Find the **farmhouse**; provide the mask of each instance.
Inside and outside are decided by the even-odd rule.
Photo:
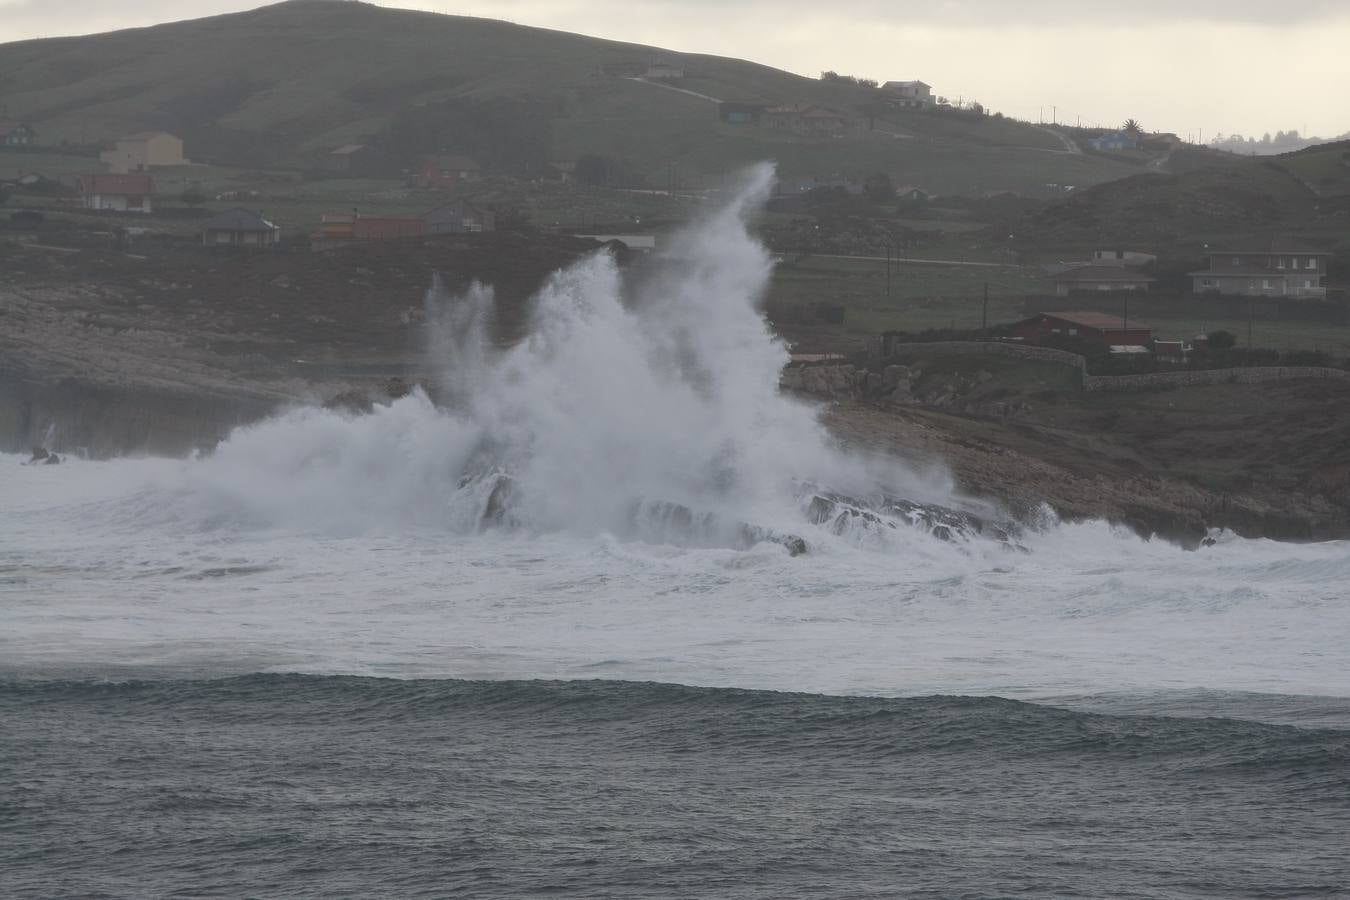
[[[1326,298],[1325,277],[1330,256],[1327,252],[1273,242],[1264,249],[1250,247],[1228,251],[1209,252],[1206,270],[1190,273],[1194,293],[1212,293],[1257,296],[1277,296],[1316,299]]]
[[[100,159],[108,165],[111,172],[117,174],[141,173],[155,167],[181,166],[189,164],[183,154],[183,140],[165,132],[149,131],[131,135],[117,140],[113,149],[100,153]]]
[[[111,174],[97,174],[78,177],[78,188],[84,208],[94,210],[147,213],[152,212],[153,179],[147,175]]]
[[[1094,250],[1092,258],[1093,265],[1108,266],[1141,266],[1157,261],[1157,255],[1151,252],[1136,250]]]
[[[1133,150],[1138,148],[1138,140],[1134,135],[1124,132],[1112,132],[1090,139],[1088,142],[1092,149],[1101,152]]]
[[[924,108],[933,104],[932,86],[917,80],[912,81],[889,81],[883,84],[882,89],[888,94],[887,101],[889,105],[902,108]]]
[[[234,208],[221,213],[205,221],[202,226],[202,243],[207,246],[234,246],[260,248],[273,248],[280,242],[280,228],[260,215],[242,208]]]
[[[418,169],[416,182],[419,187],[431,189],[452,187],[463,182],[478,181],[481,175],[481,168],[476,160],[462,155],[447,155],[427,158]]]
[[[463,200],[458,200],[433,209],[422,216],[426,226],[426,234],[444,234],[490,232],[495,230],[495,215],[492,211],[483,209]]]
[[[26,147],[35,143],[36,139],[35,133],[31,126],[25,123],[4,120],[0,120],[0,147]]]
[[[846,119],[841,114],[825,108],[808,104],[773,107],[765,111],[761,118],[761,124],[770,129],[790,132],[799,136],[816,137],[827,137],[843,135],[846,125]]]
[[[1150,289],[1156,280],[1124,265],[1094,265],[1073,266],[1052,276],[1058,296],[1067,296],[1075,292],[1090,291],[1144,291]]]
[[[678,80],[685,78],[685,69],[681,66],[665,61],[658,61],[650,64],[643,73],[644,78],[652,80]]]
[[[758,124],[767,109],[766,105],[758,104],[727,102],[721,102],[718,107],[719,120],[729,124]]]
[[[367,144],[353,143],[341,146],[328,153],[323,161],[323,168],[328,171],[344,175],[357,176],[375,174],[378,168],[377,152]]]
[[[1152,339],[1152,332],[1150,327],[1136,323],[1128,323],[1123,317],[1096,312],[1058,312],[1040,314],[1014,324],[1010,329],[1010,335],[1025,340],[1043,340],[1054,337],[1076,338],[1109,346],[1147,346]]]

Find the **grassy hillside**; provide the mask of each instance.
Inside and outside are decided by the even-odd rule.
[[[856,87],[806,78],[745,61],[667,51],[489,20],[380,8],[365,4],[294,0],[249,12],[93,36],[0,44],[0,104],[36,125],[43,143],[98,144],[132,131],[158,127],[184,136],[192,158],[236,165],[301,164],[347,141],[369,141],[403,156],[428,150],[471,153],[502,169],[594,152],[620,158],[657,187],[674,175],[687,187],[712,186],[724,172],[755,160],[775,157],[788,175],[863,175],[876,170],[941,193],[1044,189],[1046,183],[1090,185],[1136,171],[1117,161],[1067,153],[1054,134],[1011,120],[894,112],[871,132],[858,108],[865,99]],[[686,90],[725,100],[829,105],[851,117],[847,139],[785,137],[759,128],[721,124],[713,102],[653,84],[600,75],[605,64],[646,63],[659,57],[686,67]]]
[[[1338,247],[1350,237],[1350,170],[1340,145],[1329,146],[1275,158],[1226,157],[1218,163],[1176,174],[1142,174],[1094,187],[1033,214],[1017,227],[1020,246],[1029,253],[1044,247],[1065,248],[1128,243],[1174,251],[1179,249],[1199,252],[1207,242],[1264,237],[1300,238],[1317,246]]]

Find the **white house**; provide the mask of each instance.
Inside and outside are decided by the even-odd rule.
[[[152,213],[153,179],[147,175],[111,174],[98,174],[79,177],[78,186],[84,208],[94,210],[145,213]]]
[[[891,105],[907,108],[923,108],[933,104],[932,86],[917,80],[912,81],[888,81],[881,88],[889,94],[888,100]]]

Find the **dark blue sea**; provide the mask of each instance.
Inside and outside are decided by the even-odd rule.
[[[1300,725],[1188,716],[1180,699],[1177,715],[1104,714],[980,697],[869,699],[624,682],[473,681],[258,675],[215,680],[104,682],[11,680],[0,684],[0,890],[6,898],[613,897],[640,898],[934,897],[1350,897],[1350,735],[1342,708],[1296,698],[1250,698],[1250,710],[1268,719],[1309,720]],[[1228,704],[1239,713],[1249,702],[1235,695]]]

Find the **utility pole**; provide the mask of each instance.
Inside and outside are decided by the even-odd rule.
[[[987,336],[988,324],[988,308],[989,292],[988,283],[985,282],[983,288],[982,328],[982,332]]]
[[[1057,125],[1057,105],[1052,105],[1052,118],[1053,124]]]
[[[1123,303],[1124,303],[1123,314],[1122,331],[1128,331],[1128,292],[1124,292]]]
[[[1250,357],[1252,351],[1253,337],[1253,326],[1254,300],[1249,297],[1248,306],[1248,325],[1247,344]]]
[[[886,254],[886,298],[889,302],[891,295],[891,280],[892,258],[892,242],[888,235],[887,241]]]

